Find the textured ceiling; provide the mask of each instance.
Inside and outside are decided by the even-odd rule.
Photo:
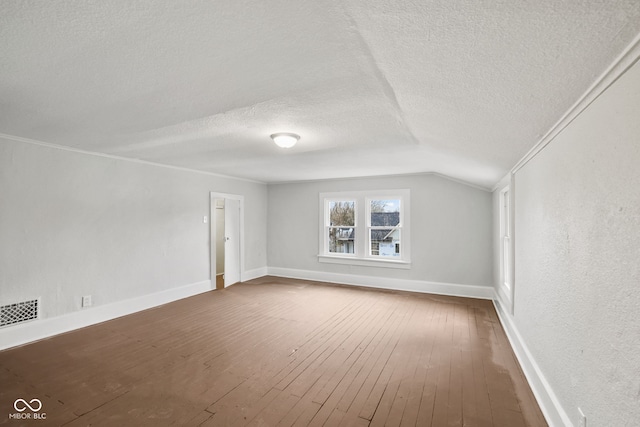
[[[81,149],[268,182],[427,172],[435,172],[490,188],[540,139],[640,32],[640,3],[636,0],[516,0],[472,1],[378,0],[156,1],[91,1],[49,0],[45,2],[4,0],[0,4],[0,133]],[[303,138],[292,150],[277,149],[268,136],[277,131],[296,132]]]

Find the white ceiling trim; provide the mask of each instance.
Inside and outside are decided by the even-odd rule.
[[[258,184],[267,185],[265,182],[238,177],[182,167],[126,157],[75,148],[36,140],[17,136],[0,133],[0,139],[4,139],[34,145],[42,146],[48,148],[81,154],[130,162],[165,168],[175,170],[200,174],[219,178],[230,179]]]
[[[640,60],[640,33],[634,39],[613,62],[596,80],[587,90],[540,140],[537,144],[528,151],[523,157],[510,171],[507,175],[514,174],[523,167],[558,136],[565,128],[579,116],[599,97],[614,83],[634,65]],[[502,180],[493,187],[492,191],[496,191],[500,186]]]

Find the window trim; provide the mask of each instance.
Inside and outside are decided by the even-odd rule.
[[[346,264],[350,265],[411,269],[410,216],[410,189],[395,189],[393,190],[359,191],[325,192],[319,193],[319,238],[318,261],[323,263]],[[366,218],[370,213],[370,200],[391,200],[394,199],[400,200],[400,218],[401,228],[400,257],[383,257],[369,254],[370,238],[369,232],[371,220]],[[324,232],[328,226],[328,215],[329,203],[337,201],[355,201],[355,223],[354,254],[328,253],[329,243],[328,233]]]
[[[511,210],[510,201],[511,195],[509,186],[507,186],[500,191],[500,229],[501,251],[501,276],[500,285],[509,293],[511,289],[511,252],[510,248],[511,234]]]
[[[498,298],[509,313],[513,314],[514,310],[515,274],[515,181],[514,176],[510,174],[501,181],[498,192],[498,233],[497,240],[498,250],[496,254],[499,258],[498,265],[499,268],[497,290]]]

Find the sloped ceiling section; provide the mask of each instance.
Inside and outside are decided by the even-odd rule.
[[[435,172],[490,188],[538,141],[640,32],[640,4],[637,0],[539,1],[427,1],[371,0],[169,1],[85,1],[51,0],[44,2],[0,1],[0,133],[69,147],[268,182],[427,172]],[[268,137],[277,131],[296,132],[302,137],[296,148],[278,149]]]

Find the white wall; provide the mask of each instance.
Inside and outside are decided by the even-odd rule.
[[[492,219],[491,193],[483,190],[430,174],[403,176],[322,181],[269,185],[268,262],[270,268],[285,269],[336,274],[343,274],[418,281],[422,281],[490,287],[492,283],[492,248],[491,241]],[[412,266],[410,270],[404,270],[373,267],[328,264],[318,262],[319,193],[356,190],[406,189],[411,190],[411,250]],[[394,280],[386,280],[392,286]]]
[[[41,297],[43,319],[81,311],[81,295],[92,295],[94,307],[210,280],[209,223],[203,223],[203,216],[210,216],[209,195],[211,191],[241,194],[245,196],[245,266],[247,270],[266,268],[266,231],[267,190],[265,185],[152,165],[80,153],[0,138],[0,305]]]
[[[587,108],[546,147],[515,174],[515,312],[513,316],[503,313],[517,332],[555,397],[560,411],[566,414],[566,421],[579,425],[578,408],[582,408],[589,426],[637,426],[640,419],[640,65],[636,64]]]

